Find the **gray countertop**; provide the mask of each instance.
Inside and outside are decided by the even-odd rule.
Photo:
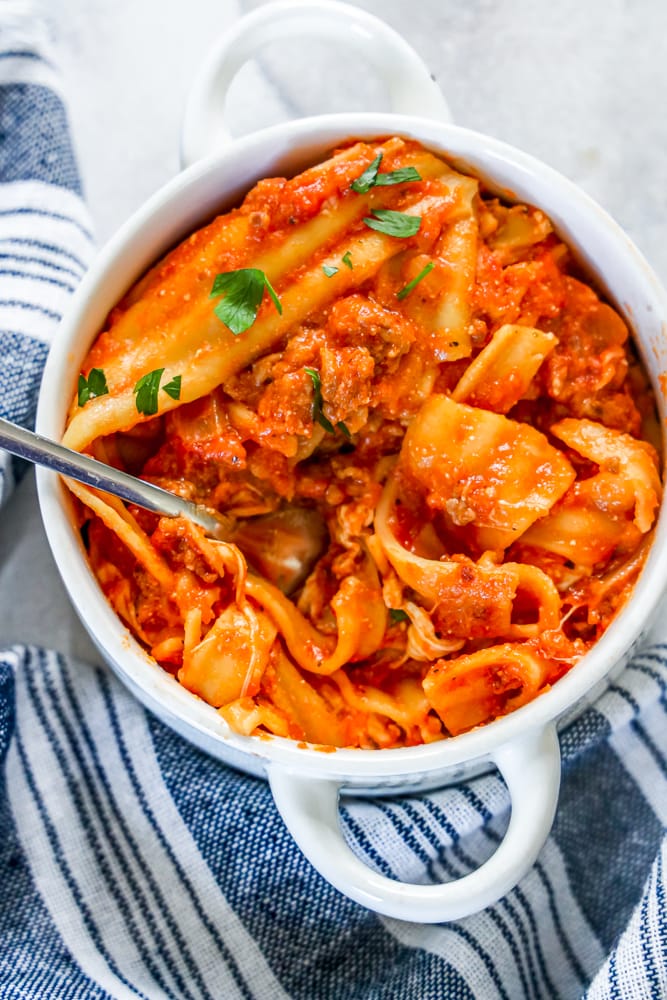
[[[667,280],[667,241],[663,236],[667,211],[667,52],[667,4],[661,0],[422,0],[417,4],[391,0],[367,0],[354,4],[384,18],[416,49],[434,73],[458,123],[494,135],[549,162],[595,197],[630,234],[663,280]],[[177,172],[180,121],[189,83],[214,38],[244,10],[263,5],[249,0],[191,0],[170,5],[158,0],[60,0],[56,6],[42,0],[55,36],[88,203],[100,243],[105,241],[148,196]],[[290,41],[267,48],[260,65],[247,65],[232,84],[227,117],[235,135],[287,118],[324,111],[387,108],[387,96],[364,64],[341,47]],[[48,551],[37,509],[33,480],[29,474],[4,512],[0,526],[0,626],[3,640],[41,643],[87,658],[96,656],[71,610]]]

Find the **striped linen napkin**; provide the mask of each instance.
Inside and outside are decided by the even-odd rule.
[[[101,665],[70,662],[56,652],[18,646],[0,651],[0,992],[2,998],[302,998],[308,1000],[391,998],[482,1000],[555,997],[635,1000],[667,996],[667,911],[665,900],[667,793],[667,630],[643,649],[611,688],[562,734],[565,779],[553,831],[533,870],[507,897],[478,915],[447,925],[421,926],[375,916],[333,890],[306,862],[283,827],[266,785],[205,757],[144,711]],[[64,104],[37,25],[4,0],[0,20],[0,413],[27,424],[32,421],[40,370],[63,309],[91,254],[91,237],[68,136]],[[444,880],[475,867],[497,844],[507,821],[507,796],[499,778],[487,776],[426,797],[345,804],[341,813],[348,839],[369,864],[386,874],[414,881]],[[5,455],[0,472],[6,497],[17,469]]]

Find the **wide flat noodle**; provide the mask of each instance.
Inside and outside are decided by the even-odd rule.
[[[463,534],[468,534],[479,550],[508,548],[535,521],[549,512],[575,479],[575,471],[567,459],[535,428],[481,408],[454,402],[449,396],[433,394],[419,411],[406,434],[401,453],[401,469],[425,491],[427,505],[442,511]]]
[[[164,383],[179,375],[183,389],[179,401],[165,395],[160,397],[160,412],[203,396],[262,353],[272,349],[289,330],[341,294],[351,291],[376,273],[383,262],[403,249],[402,241],[369,230],[362,222],[374,209],[391,207],[397,199],[395,186],[373,188],[368,194],[351,196],[347,185],[355,176],[365,155],[386,149],[358,144],[357,158],[347,157],[343,176],[336,179],[336,189],[319,214],[295,226],[288,225],[266,234],[274,246],[259,251],[255,209],[240,209],[208,227],[209,240],[196,239],[196,254],[188,241],[178,247],[162,265],[163,280],[151,283],[144,296],[129,295],[131,304],[112,319],[92,350],[84,368],[103,367],[110,393],[90,400],[83,410],[73,403],[63,443],[81,451],[95,438],[134,426],[138,419],[133,390],[139,378],[158,368],[165,368]],[[215,315],[209,298],[216,272],[249,267],[261,269],[275,287],[283,307],[281,316],[267,297],[252,328],[236,337]],[[417,216],[436,211],[445,219],[460,214],[459,177],[441,160],[425,152],[396,159],[400,169],[406,164],[415,167],[423,179],[433,179],[433,192],[423,196],[418,190],[401,205],[401,212]],[[347,253],[354,254],[354,268],[342,267],[331,281],[321,268],[331,258],[340,262]],[[336,161],[329,161],[331,173],[335,173]],[[470,188],[469,180],[464,177],[462,187]]]

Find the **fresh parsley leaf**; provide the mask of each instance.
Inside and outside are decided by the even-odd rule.
[[[264,272],[256,268],[247,268],[238,270],[217,274],[209,298],[214,298],[224,294],[224,298],[215,306],[214,313],[230,330],[235,335],[241,334],[254,323],[266,288],[278,312],[282,315],[282,306],[274,289]]]
[[[336,267],[324,264],[326,265],[322,265],[322,269],[326,277],[331,277],[337,273],[339,269]]]
[[[325,415],[322,410],[321,379],[318,371],[309,367],[305,367],[306,373],[310,376],[313,386],[313,420],[318,423],[329,433],[335,433],[334,427]]]
[[[366,217],[363,221],[370,228],[390,236],[405,238],[413,236],[418,232],[421,224],[421,217],[387,209],[373,209],[373,218]]]
[[[409,621],[409,617],[405,611],[401,609],[393,608],[389,608],[389,614],[392,625],[398,623],[405,621]]]
[[[375,186],[385,186],[394,185],[407,182],[423,180],[416,168],[410,166],[382,174],[378,173],[375,180]]]
[[[311,379],[315,393],[321,393],[321,379],[319,373],[316,369],[308,367],[304,369]]]
[[[410,166],[384,173],[378,173],[382,158],[381,152],[364,171],[351,185],[352,190],[359,194],[367,193],[373,186],[388,186],[413,181],[418,181],[422,179],[416,168]]]
[[[138,412],[145,415],[150,416],[155,415],[158,410],[158,392],[161,378],[165,368],[159,368],[142,376],[137,382],[133,391],[136,396],[135,404]]]
[[[169,395],[172,399],[178,400],[180,399],[182,375],[176,375],[172,380],[162,387],[163,391]]]
[[[316,369],[305,367],[306,373],[310,376],[313,386],[313,420],[318,423],[329,433],[334,434],[335,428],[322,411],[321,381],[319,373]],[[335,426],[349,439],[351,439],[351,433],[343,421],[339,421]]]
[[[96,397],[107,394],[109,391],[104,371],[102,369],[94,368],[89,372],[88,381],[88,389],[91,397]]]
[[[333,434],[335,433],[335,428],[322,411],[321,406],[319,407],[314,415],[315,420],[325,429],[328,433]]]
[[[90,399],[95,398],[109,393],[108,387],[105,374],[102,369],[92,368],[87,378],[82,374],[79,375],[78,384],[78,404],[80,408]]]
[[[351,258],[351,251],[348,250],[342,257],[342,263],[351,270],[353,269],[353,264]]]
[[[357,193],[361,194],[366,193],[375,185],[379,167],[383,158],[383,154],[379,153],[375,159],[371,163],[356,180],[351,183],[351,189]]]
[[[430,260],[425,266],[420,273],[400,290],[396,295],[397,299],[402,300],[409,295],[412,290],[434,269],[434,263]]]
[[[313,420],[320,424],[328,433],[335,434],[335,428],[325,415],[322,410],[321,379],[317,370],[306,366],[305,370],[310,377],[313,385]],[[349,439],[351,439],[351,433],[343,421],[339,421],[335,426]]]

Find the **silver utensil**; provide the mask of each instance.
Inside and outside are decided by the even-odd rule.
[[[200,526],[211,536],[223,540],[227,540],[229,531],[229,519],[216,516],[215,512],[161,488],[66,447],[45,437],[0,418],[0,447],[19,457],[48,468],[97,489],[102,490],[153,512],[173,517],[184,516]]]
[[[322,516],[313,509],[288,506],[258,517],[238,520],[186,499],[5,420],[0,417],[0,447],[17,456],[159,514],[172,517],[184,516],[203,528],[210,537],[236,544],[254,567],[286,594],[291,594],[303,583],[326,547],[328,535]]]

